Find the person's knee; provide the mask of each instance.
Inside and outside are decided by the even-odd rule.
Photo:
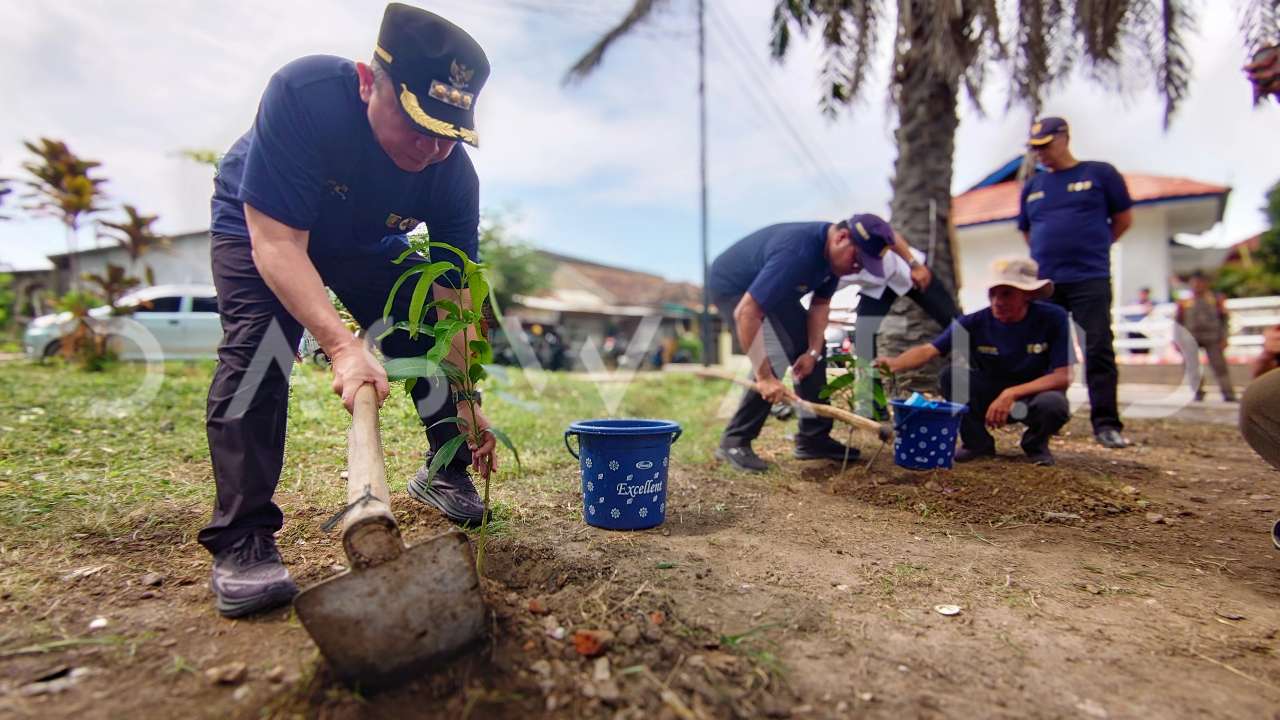
[[[1280,462],[1280,371],[1272,371],[1256,380],[1247,387],[1241,399],[1239,425],[1243,437],[1255,451],[1274,466],[1280,467],[1277,463]]]
[[[1063,424],[1070,418],[1070,411],[1069,402],[1065,393],[1054,391],[1040,393],[1028,403],[1032,413],[1038,414],[1051,424]]]

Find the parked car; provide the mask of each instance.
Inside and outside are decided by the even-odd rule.
[[[160,346],[164,360],[214,359],[222,334],[214,286],[204,284],[171,284],[148,287],[126,294],[115,304],[120,308],[132,308],[131,318],[147,330]],[[50,357],[59,351],[62,337],[75,328],[70,312],[37,317],[29,323],[24,334],[24,346],[27,357],[37,360]],[[141,348],[135,343],[123,338],[116,346],[122,360],[144,360]],[[111,316],[111,308],[103,306],[89,311],[90,322],[109,328],[108,320]]]

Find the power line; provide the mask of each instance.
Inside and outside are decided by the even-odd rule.
[[[734,50],[735,46],[721,42],[722,49],[728,49],[738,57],[736,63],[733,57],[723,56],[726,63],[732,70],[742,93],[755,108],[759,117],[771,122],[775,133],[790,140],[793,149],[807,165],[811,173],[826,186],[832,197],[840,202],[846,202],[851,192],[839,182],[839,176],[834,174],[820,161],[812,148],[786,119],[785,113],[767,92],[758,87],[746,70],[740,52]],[[713,24],[712,28],[718,31],[722,36],[725,32],[720,24]]]
[[[806,148],[806,152],[823,171],[831,183],[847,197],[852,195],[853,191],[836,169],[820,158],[824,157],[821,152],[816,153],[791,122],[790,117],[777,103],[776,96],[781,95],[774,81],[774,76],[753,51],[741,28],[731,14],[712,4],[714,14],[728,31],[728,35],[739,55],[747,60],[761,78],[773,85],[774,94],[765,93],[770,105],[791,134]]]

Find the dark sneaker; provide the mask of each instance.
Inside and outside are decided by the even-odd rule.
[[[1205,392],[1196,392],[1193,397],[1193,401],[1199,403],[1205,400]]]
[[[725,461],[741,470],[753,472],[763,472],[767,470],[769,465],[755,453],[750,446],[740,446],[738,447],[718,447],[715,452],[715,457],[719,460]]]
[[[1056,465],[1056,459],[1048,448],[1026,452],[1027,458],[1033,464],[1037,466],[1048,467]]]
[[[282,562],[273,535],[265,530],[249,535],[215,555],[210,586],[215,596],[215,607],[224,617],[238,618],[275,608],[289,603],[299,591]]]
[[[994,448],[979,450],[972,450],[966,447],[960,447],[955,451],[954,461],[958,463],[965,463],[986,457],[995,457],[996,453]]]
[[[797,443],[794,452],[794,457],[799,460],[826,460],[843,461],[847,458],[850,462],[858,460],[861,454],[859,449],[847,446],[833,439],[828,438],[823,442],[812,444],[803,444]]]
[[[1110,449],[1122,449],[1128,447],[1129,443],[1122,435],[1119,430],[1112,428],[1107,428],[1096,432],[1095,437],[1096,441],[1101,445]]]
[[[452,522],[461,525],[479,525],[483,518],[483,502],[466,470],[452,467],[442,468],[428,483],[427,476],[427,467],[422,467],[408,483],[407,489],[410,496],[437,509]]]

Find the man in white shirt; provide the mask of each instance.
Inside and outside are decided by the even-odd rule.
[[[869,361],[877,357],[876,339],[883,321],[895,301],[902,296],[908,297],[923,309],[940,327],[945,328],[960,314],[953,299],[942,284],[933,281],[932,273],[926,265],[924,254],[910,247],[903,236],[881,220],[878,224],[884,229],[872,235],[886,236],[892,232],[892,238],[884,237],[880,268],[873,264],[863,264],[857,272],[840,277],[839,288],[851,285],[859,285],[859,302],[856,310],[857,320],[855,328],[854,354]]]

